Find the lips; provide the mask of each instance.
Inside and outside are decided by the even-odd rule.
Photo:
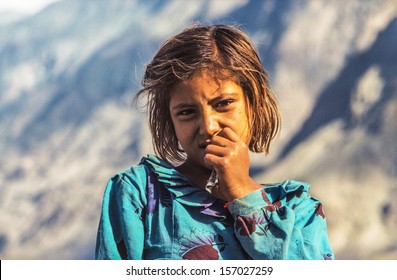
[[[205,149],[209,144],[210,143],[202,143],[200,144],[199,145],[200,150],[201,149]]]
[[[207,141],[200,143],[199,146],[200,149],[204,149],[210,144],[210,140],[207,140]]]

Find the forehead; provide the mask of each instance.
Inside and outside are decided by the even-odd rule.
[[[230,95],[236,96],[243,97],[244,95],[243,91],[240,85],[236,83],[234,79],[230,78],[225,78],[219,79],[215,78],[210,74],[206,72],[202,72],[195,75],[191,78],[187,80],[178,82],[172,89],[170,92],[170,102],[174,103],[174,102],[178,101],[189,100],[209,100],[216,97],[224,95]]]

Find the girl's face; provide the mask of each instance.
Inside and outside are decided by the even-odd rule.
[[[197,167],[209,169],[204,162],[205,148],[215,133],[221,136],[223,128],[228,127],[234,131],[247,146],[251,138],[250,131],[246,100],[244,93],[241,87],[232,80],[216,80],[204,71],[196,75],[191,79],[180,83],[175,86],[171,92],[169,110],[177,138],[184,151],[186,152],[188,161]]]

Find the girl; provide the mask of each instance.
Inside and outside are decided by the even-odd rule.
[[[288,181],[276,184],[258,184],[249,175],[249,150],[256,152],[268,152],[270,143],[280,128],[280,117],[274,96],[270,89],[267,74],[252,43],[246,35],[236,28],[223,25],[196,25],[183,31],[166,42],[159,50],[147,68],[143,80],[143,88],[137,93],[136,98],[146,95],[148,99],[149,122],[156,154],[142,158],[140,163],[116,175],[109,181],[104,196],[102,213],[97,238],[96,259],[333,259],[334,255],[329,245],[325,217],[320,201],[310,196],[308,192],[309,186],[304,182]]]

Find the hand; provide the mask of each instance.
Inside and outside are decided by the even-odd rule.
[[[219,183],[212,191],[213,195],[225,201],[231,201],[240,198],[261,187],[249,175],[250,160],[248,147],[232,129],[225,127],[223,130],[212,138],[210,144],[206,147],[204,160],[206,164],[217,172]]]

